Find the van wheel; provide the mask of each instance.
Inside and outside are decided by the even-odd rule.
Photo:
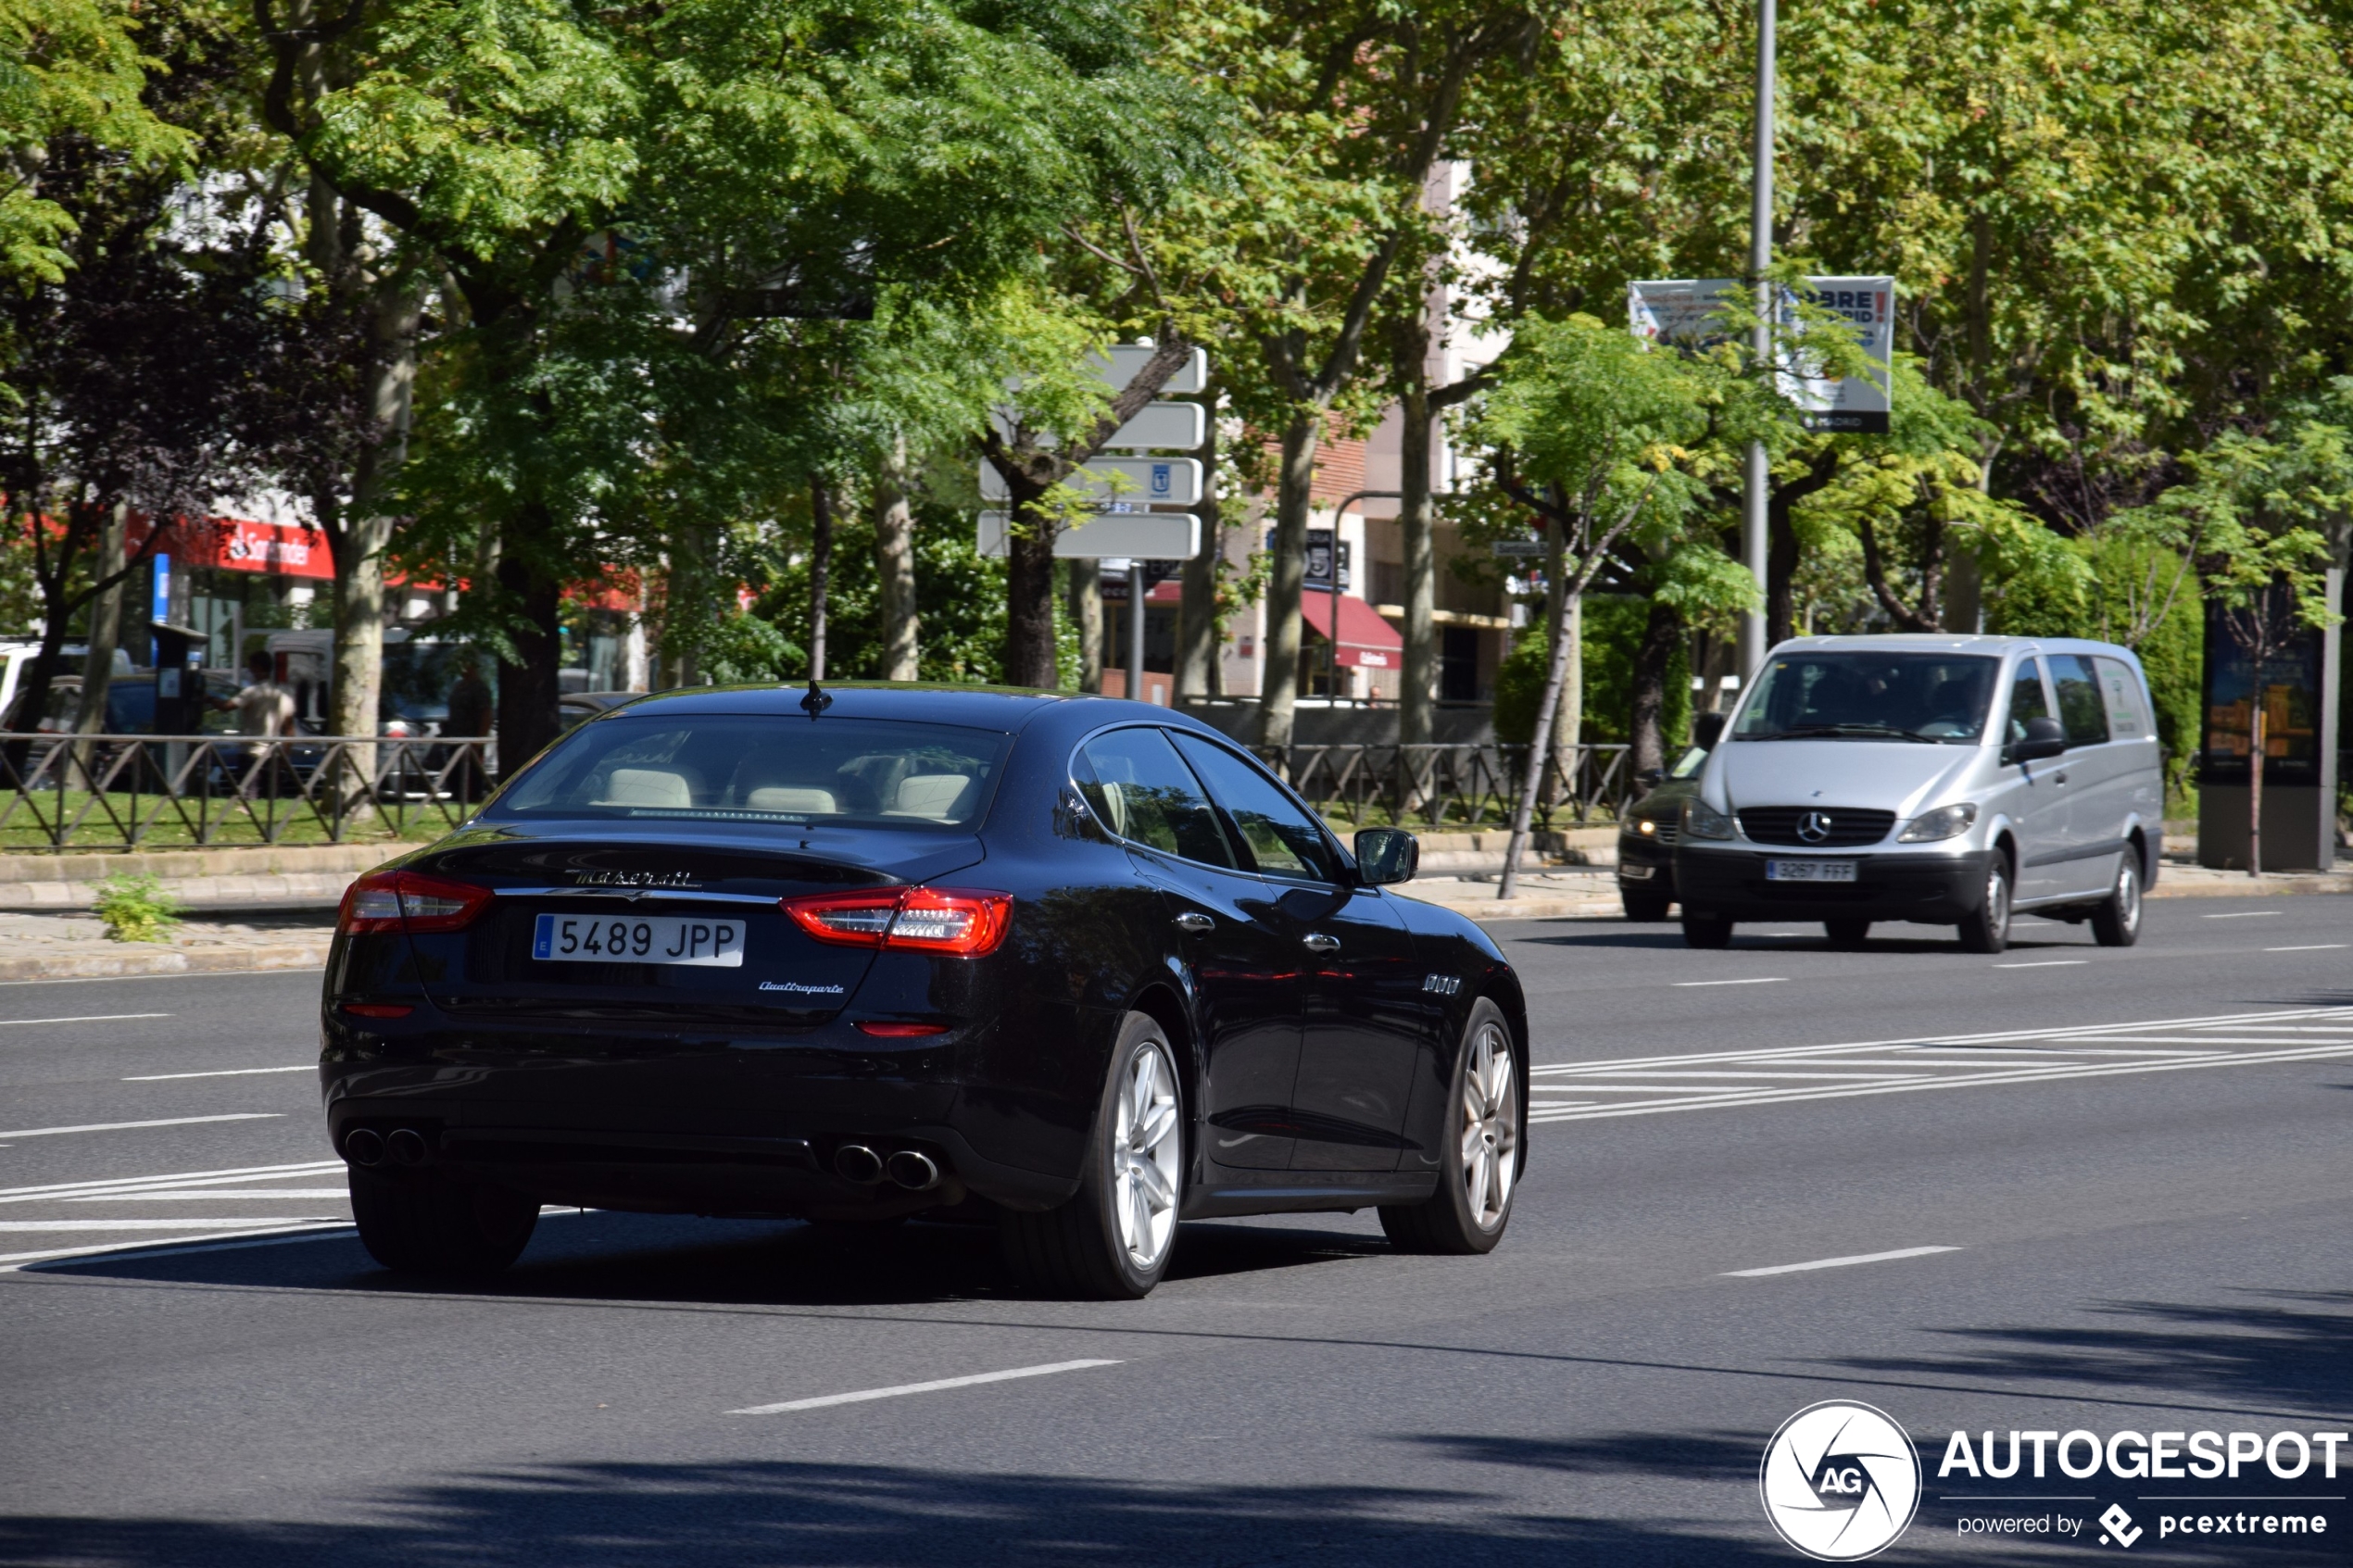
[[[1729,919],[1711,916],[1696,916],[1687,912],[1680,922],[1687,947],[1699,949],[1720,949],[1728,947],[1732,935],[1734,922]]]
[[[533,1234],[540,1206],[536,1199],[498,1186],[436,1179],[409,1180],[356,1169],[349,1171],[349,1192],[354,1217],[363,1248],[383,1266],[396,1273],[452,1276],[481,1276],[502,1272],[519,1257]]]
[[[1000,1252],[1009,1272],[1024,1286],[1070,1298],[1138,1300],[1151,1292],[1168,1268],[1185,1184],[1185,1109],[1181,1085],[1164,1030],[1149,1014],[1129,1012],[1120,1032],[1092,1130],[1078,1190],[1068,1201],[1042,1213],[999,1211]]]
[[[1868,919],[1843,918],[1824,922],[1831,946],[1841,950],[1860,949],[1866,943],[1872,922]]]
[[[1621,888],[1621,897],[1625,918],[1635,922],[1665,922],[1672,901],[1669,896],[1655,891]]]
[[[2007,856],[1997,852],[1990,857],[1985,884],[1978,908],[1959,923],[1959,943],[1965,951],[1979,954],[1999,954],[2007,948],[2011,920],[2011,891],[2010,873]]]
[[[2111,896],[2095,908],[2090,915],[2093,933],[2099,946],[2117,947],[2131,947],[2136,942],[2142,917],[2141,865],[2138,848],[2127,848]]]

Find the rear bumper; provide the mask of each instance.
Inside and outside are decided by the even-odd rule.
[[[1917,854],[1873,852],[1812,857],[1745,848],[1701,848],[1686,843],[1675,854],[1676,886],[1686,913],[1734,920],[1815,920],[1860,919],[1955,924],[1971,913],[1982,897],[1990,850]],[[1856,880],[1851,884],[1785,884],[1767,881],[1766,860],[1796,858],[1845,859],[1856,862]]]
[[[557,1203],[648,1211],[875,1218],[956,1202],[973,1194],[1021,1210],[1051,1207],[1076,1191],[1076,1153],[1093,1111],[1031,1085],[992,1083],[971,1068],[1000,1056],[993,1023],[916,1039],[871,1039],[842,1020],[799,1031],[732,1036],[503,1020],[492,1026],[422,1004],[401,1021],[356,1021],[327,1008],[321,1073],[328,1126],[337,1151],[350,1157],[349,1133],[365,1126],[384,1139],[400,1127],[419,1132],[428,1153],[416,1171],[498,1183]],[[913,1191],[888,1179],[858,1182],[839,1174],[835,1159],[844,1145],[923,1154],[943,1173],[938,1185]]]

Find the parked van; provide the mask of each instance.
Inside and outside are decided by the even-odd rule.
[[[2091,924],[2101,945],[2130,946],[2138,936],[2143,892],[2156,880],[2161,848],[2162,781],[2153,705],[2139,661],[2127,649],[2086,640],[1908,634],[1793,639],[1772,649],[1685,805],[1674,855],[1674,884],[1689,946],[1723,947],[1738,921],[1821,921],[1837,945],[1859,945],[1876,922],[1952,924],[1969,951],[2001,952],[2016,911]]]

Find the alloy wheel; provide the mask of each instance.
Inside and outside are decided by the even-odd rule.
[[[2007,934],[2010,922],[2010,891],[2009,881],[2005,868],[1997,863],[1989,872],[1986,893],[1986,925],[1998,941]]]
[[[1174,1069],[1164,1047],[1153,1039],[1140,1043],[1126,1065],[1119,1091],[1113,1148],[1114,1204],[1122,1243],[1136,1269],[1147,1271],[1156,1267],[1173,1237],[1182,1153],[1179,1113]]]
[[[2128,859],[2120,871],[2115,895],[2118,923],[2126,934],[2136,933],[2142,911],[2142,896],[2138,871]]]
[[[1483,1230],[1492,1230],[1504,1221],[1517,1166],[1517,1099],[1514,1064],[1509,1044],[1501,1027],[1491,1022],[1481,1028],[1472,1042],[1464,1075],[1461,1106],[1462,1175],[1472,1220]]]

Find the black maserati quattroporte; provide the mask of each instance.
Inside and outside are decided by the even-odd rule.
[[[1416,842],[1394,829],[1358,833],[1353,855],[1260,764],[1198,721],[1138,703],[1003,689],[847,684],[829,688],[703,688],[635,701],[573,728],[450,836],[360,878],[345,897],[322,1002],[324,1103],[365,1246],[390,1269],[446,1273],[496,1271],[520,1255],[543,1203],[656,1212],[884,1222],[932,1210],[994,1218],[1011,1271],[1031,1287],[1100,1297],[1140,1297],[1163,1276],[1180,1219],[1374,1207],[1393,1241],[1416,1251],[1484,1253],[1502,1236],[1523,1161],[1529,1036],[1516,977],[1491,940],[1463,918],[1388,890],[1414,874]]]

